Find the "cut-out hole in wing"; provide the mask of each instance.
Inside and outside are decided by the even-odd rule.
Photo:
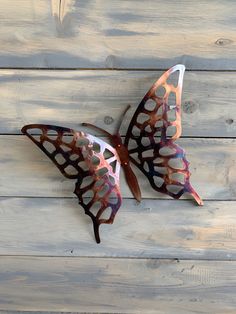
[[[176,94],[173,92],[171,92],[168,97],[168,103],[169,109],[173,109],[176,108]]]
[[[109,175],[109,180],[111,185],[114,186],[116,182],[115,177],[111,175]]]
[[[115,173],[116,170],[117,164],[117,162],[115,159],[114,161],[110,163],[110,165]]]
[[[169,138],[171,138],[176,134],[177,130],[176,126],[175,125],[171,125],[167,127],[166,132],[166,136]]]
[[[183,186],[182,185],[178,186],[180,185],[176,185],[172,184],[173,185],[167,185],[167,189],[170,193],[177,194],[181,191],[183,190]]]
[[[162,105],[158,107],[156,114],[156,119],[160,120],[163,119],[163,116],[165,109],[164,111],[163,105]],[[163,120],[162,121],[162,125],[164,125],[163,122]]]
[[[101,186],[102,186],[106,183],[105,182],[103,178],[98,178],[100,179],[96,180],[94,187],[96,190],[99,190]]]
[[[36,128],[31,128],[27,129],[27,134],[31,136],[35,136],[37,141],[39,141],[41,135],[43,135],[44,130],[39,128],[34,127]]]
[[[154,111],[154,109],[155,109],[157,105],[155,101],[152,99],[148,99],[145,104],[145,109],[149,111]]]
[[[93,142],[93,151],[97,153],[100,153],[101,149],[100,145],[99,144],[95,142],[94,144]]]
[[[108,184],[104,184],[100,190],[99,189],[98,196],[102,198],[103,198],[109,190],[109,185]]]
[[[113,204],[117,204],[119,202],[119,198],[117,194],[118,193],[113,192],[111,194],[110,192],[109,199],[109,203]]]
[[[146,170],[144,171],[148,173],[149,171],[149,167],[147,162],[145,161],[143,165],[143,169]]]
[[[147,147],[151,145],[151,141],[150,141],[149,137],[142,137],[141,142],[141,144],[145,147]]]
[[[83,147],[88,145],[89,144],[89,140],[85,137],[81,137],[77,139],[76,143],[76,147]]]
[[[58,135],[57,131],[53,130],[49,130],[47,133],[47,137],[52,140],[56,140],[56,139]]]
[[[104,158],[107,159],[114,157],[114,155],[110,150],[106,149],[105,148],[104,154]]]
[[[112,208],[110,207],[108,208],[104,211],[102,213],[99,218],[100,220],[104,220],[106,221],[110,219],[112,215]]]
[[[102,206],[101,202],[97,201],[95,202],[94,202],[90,208],[90,212],[95,218],[98,212],[102,207]]]
[[[141,132],[140,128],[136,126],[134,126],[132,131],[132,135],[136,137],[140,136],[140,132]]]
[[[71,144],[73,140],[73,138],[72,134],[71,134],[67,132],[63,133],[62,139],[61,139],[63,143],[67,144]]]
[[[69,152],[73,149],[71,147],[63,144],[61,144],[60,147],[63,151],[64,152]]]
[[[84,160],[80,161],[78,164],[79,170],[86,172],[89,170],[88,161],[87,162]]]
[[[151,156],[151,159],[154,155],[154,149],[148,149],[150,150],[143,151],[142,156],[143,159],[150,158]]]
[[[83,193],[83,198],[85,199],[89,198],[87,199],[92,199],[94,196],[94,191],[91,189],[88,190]]]
[[[137,122],[138,124],[142,124],[147,121],[148,121],[150,117],[149,116],[148,114],[144,113],[140,113],[137,118]]]
[[[92,156],[91,161],[93,165],[93,166],[97,167],[100,163],[100,158],[96,156]]]
[[[166,167],[162,167],[154,166],[154,170],[160,174],[167,174],[168,172],[167,168]]]
[[[172,72],[172,74],[168,77],[166,81],[168,85],[173,86],[175,88],[177,88],[179,83],[179,79],[180,75],[179,70],[175,70],[177,71]]]
[[[150,125],[147,125],[144,130],[146,131],[144,132],[151,133],[153,132],[153,130]]]
[[[101,168],[97,171],[98,176],[101,177],[102,177],[109,172],[107,168],[105,167]]]
[[[162,188],[161,187],[164,183],[164,179],[163,178],[158,176],[154,176],[153,178],[155,186],[157,186],[158,188]]]
[[[48,141],[44,141],[43,144],[43,146],[47,152],[48,151],[51,155],[54,151],[55,153],[56,148],[52,143]]]
[[[185,182],[185,177],[184,173],[177,172],[173,172],[175,173],[170,174],[170,179],[182,184],[186,183]]]
[[[162,86],[158,86],[158,88],[156,90],[155,95],[159,98],[161,99],[164,98],[165,94],[166,94],[166,90],[164,86],[160,85]]]
[[[168,110],[167,113],[167,118],[169,122],[172,122],[176,120],[176,110],[174,109],[170,109],[172,110]]]
[[[176,169],[185,169],[185,164],[183,160],[184,159],[178,158],[170,158],[168,161],[168,165],[173,168]]]
[[[164,159],[159,157],[156,157],[153,161],[154,164],[158,164],[163,163]]]
[[[55,159],[56,161],[59,165],[63,165],[66,161],[66,160],[61,153],[57,154],[56,153]]]
[[[72,165],[68,165],[65,169],[64,167],[64,172],[68,174],[69,176],[73,176],[74,177],[79,175],[79,173],[77,169],[73,166]]]
[[[70,158],[71,162],[72,160],[73,162],[78,160],[79,158],[78,154],[72,153],[74,154],[71,154],[69,158]]]
[[[175,154],[176,153],[176,149],[172,147],[166,146],[162,147],[161,147],[159,151],[159,154],[162,156],[170,156]]]
[[[94,178],[91,176],[87,176],[83,178],[82,181],[80,188],[83,189],[90,186],[94,181]]]

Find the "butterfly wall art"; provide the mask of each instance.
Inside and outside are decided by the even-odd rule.
[[[119,178],[122,165],[127,183],[134,197],[140,202],[141,194],[137,178],[133,171],[132,166],[136,166],[146,177],[154,190],[168,195],[175,199],[179,199],[184,193],[190,194],[200,206],[204,204],[201,199],[190,183],[189,163],[186,158],[184,150],[174,142],[181,136],[181,98],[183,79],[185,69],[184,65],[176,65],[168,70],[157,80],[144,97],[138,106],[129,124],[126,135],[123,142],[119,130],[128,106],[118,122],[118,128],[114,135],[89,123],[85,123],[81,125],[96,129],[107,137],[111,145],[92,135],[79,131],[59,126],[39,124],[31,124],[23,127],[22,132],[28,136],[54,163],[66,178],[77,180],[74,192],[85,212],[92,219],[96,241],[100,244],[99,226],[104,223],[109,224],[113,223],[114,218],[122,203]],[[171,77],[177,74],[177,84],[171,83]]]

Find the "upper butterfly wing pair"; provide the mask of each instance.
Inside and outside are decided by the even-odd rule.
[[[121,205],[121,195],[119,183],[120,166],[123,166],[127,182],[137,200],[141,200],[141,195],[137,180],[129,164],[130,161],[135,165],[145,174],[154,190],[167,194],[174,198],[178,199],[185,193],[190,193],[199,205],[203,205],[202,200],[190,184],[190,174],[184,150],[174,142],[181,134],[181,97],[184,71],[185,67],[181,65],[176,65],[164,73],[153,85],[141,101],[130,122],[123,144],[118,131],[114,136],[102,130],[110,139],[114,147],[98,138],[86,133],[58,126],[38,124],[25,125],[21,131],[28,136],[54,163],[65,177],[77,180],[74,193],[78,196],[79,203],[84,209],[86,214],[90,216],[93,222],[95,237],[98,244],[100,242],[99,227],[101,223],[112,223],[117,212]],[[177,84],[169,82],[174,72],[178,73]]]

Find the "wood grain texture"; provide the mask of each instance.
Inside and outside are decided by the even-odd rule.
[[[115,313],[209,313],[233,313],[236,303],[234,291],[236,284],[236,263],[219,261],[193,261],[130,259],[66,258],[0,257],[0,297],[2,310],[18,310],[63,311]]]
[[[139,0],[121,1],[97,0],[93,1],[21,0],[2,0],[0,16],[0,40],[1,44],[0,61],[0,67],[14,67],[77,68],[81,67],[86,68],[167,68],[177,63],[183,63],[190,69],[236,69],[235,46],[235,19],[236,3],[232,0],[219,1],[215,2],[208,0],[193,1],[183,0],[177,2],[172,2],[149,0],[144,2]]]
[[[49,197],[70,197],[73,195],[75,180],[70,180],[65,178],[43,152],[25,136],[0,135],[0,171],[1,175],[0,180],[0,196],[26,196]],[[187,151],[187,157],[190,162],[190,170],[192,174],[192,183],[195,188],[204,199],[236,200],[236,177],[235,173],[236,151],[236,140],[232,139],[189,139],[181,139],[176,142]],[[167,198],[167,196],[151,189],[148,181],[139,170],[134,167],[141,189],[143,198]],[[123,197],[132,197],[123,176],[123,172],[121,169],[121,191]]]
[[[0,93],[1,97],[0,116],[0,133],[14,133],[19,134],[22,125],[32,123],[44,123],[62,125],[77,129],[81,129],[80,122],[91,122],[113,133],[117,120],[127,105],[131,103],[132,109],[128,112],[121,131],[124,135],[134,111],[147,91],[163,72],[147,71],[138,72],[132,71],[34,71],[2,70],[0,74]],[[184,86],[182,104],[182,112],[183,136],[228,137],[235,137],[236,131],[236,73],[216,72],[186,72],[184,80]]]
[[[232,0],[218,1],[203,0],[195,1],[182,0],[178,1],[102,0],[87,1],[65,0],[1,0],[0,21],[0,68],[9,68],[0,71],[0,221],[0,314],[19,313],[102,313],[193,314],[205,313],[234,314],[236,307],[236,230],[235,217],[236,195],[236,53],[236,26],[235,22],[236,2]],[[183,138],[176,142],[186,150],[192,174],[191,182],[205,201],[205,207],[199,207],[189,200],[174,201],[152,190],[142,174],[136,171],[143,195],[143,201],[138,205],[133,199],[121,173],[121,184],[123,203],[113,225],[102,225],[101,230],[102,244],[96,245],[90,218],[85,215],[73,193],[75,181],[64,178],[46,156],[24,136],[19,136],[21,127],[29,123],[47,123],[81,129],[80,122],[91,122],[113,133],[121,113],[128,104],[133,105],[122,126],[122,135],[125,134],[131,116],[144,95],[164,70],[177,63],[184,63],[189,71],[185,74],[182,107]]]
[[[85,215],[83,210],[77,203],[77,199],[19,198],[0,198],[0,217],[1,221],[0,236],[0,255],[68,256],[106,257],[165,258],[223,260],[236,260],[236,233],[235,212],[236,202],[218,201],[207,201],[204,207],[194,207],[189,201],[167,201],[145,200],[138,204],[133,200],[124,200],[113,225],[102,225],[100,231],[102,242],[99,246],[95,243],[91,219]]]

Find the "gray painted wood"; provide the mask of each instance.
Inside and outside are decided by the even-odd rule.
[[[125,134],[130,118],[144,95],[163,72],[157,71],[150,72],[118,71],[35,71],[1,70],[0,75],[0,91],[1,95],[0,118],[0,133],[19,133],[22,126],[29,123],[42,123],[57,124],[79,129],[81,122],[88,121],[108,130],[114,132],[117,120],[126,106],[131,103],[132,109],[128,112],[122,128],[122,133]],[[185,72],[184,85],[182,104],[182,112],[183,136],[230,137],[235,137],[236,123],[236,73],[222,72]]]
[[[0,180],[1,187],[0,192],[0,196],[26,196],[49,197],[71,197],[73,194],[75,181],[64,178],[56,167],[41,150],[25,136],[0,135],[0,171],[1,175]],[[181,139],[176,142],[185,149],[187,153],[187,157],[190,162],[190,170],[192,174],[191,180],[194,187],[204,199],[236,200],[236,178],[235,169],[236,147],[236,140],[232,139]],[[133,167],[139,181],[143,197],[146,198],[163,198],[168,199],[165,195],[158,193],[150,188],[148,181],[139,170]],[[123,197],[132,197],[123,176],[123,170],[121,170],[121,191]]]
[[[19,310],[11,311],[5,310],[5,311],[0,310],[0,314],[43,314],[72,314],[70,313],[77,314],[87,314],[89,313],[87,312],[85,313],[84,311],[83,313],[81,312],[75,311],[71,312],[65,311],[17,311]],[[99,314],[103,314],[105,313],[91,312],[88,314]],[[106,312],[106,314],[112,314],[110,311],[110,313]]]
[[[236,3],[232,0],[218,1],[202,0],[191,2],[184,0],[176,2],[157,1],[153,0],[145,1],[121,1],[97,0],[93,1],[21,0],[14,1],[2,0],[0,16],[0,40],[1,44],[0,61],[0,67],[14,67],[79,68],[166,68],[180,62],[185,64],[189,69],[236,69],[235,46],[235,19]]]
[[[0,116],[0,216],[1,220],[0,237],[0,313],[117,313],[217,313],[235,313],[236,269],[235,222],[236,181],[235,172],[236,152],[235,129],[236,72],[214,72],[218,70],[236,70],[235,45],[235,18],[236,4],[234,0],[217,1],[203,0],[192,2],[185,0],[176,2],[156,1],[122,1],[96,0],[92,1],[54,0],[2,0],[0,14],[0,67],[15,68],[33,68],[33,70],[0,70],[0,93],[1,97]],[[33,122],[58,124],[79,129],[81,122],[88,121],[112,132],[121,113],[128,104],[133,105],[122,127],[123,136],[132,114],[142,97],[162,72],[149,69],[165,69],[177,63],[183,63],[192,71],[185,74],[183,102],[183,136],[188,137],[177,142],[186,149],[191,168],[193,185],[206,201],[204,207],[199,207],[189,200],[175,201],[153,192],[141,173],[136,172],[141,185],[144,200],[139,205],[133,200],[122,175],[121,184],[124,201],[113,225],[105,225],[101,227],[102,244],[98,245],[94,242],[91,221],[79,206],[76,198],[71,198],[75,182],[64,178],[47,158],[23,136],[19,136],[22,125]],[[85,69],[78,71],[35,70],[40,67],[47,69],[58,68]],[[114,67],[124,71],[111,71]]]
[[[91,218],[85,215],[83,210],[77,203],[77,199],[27,198],[0,198],[0,217],[1,221],[0,236],[0,255],[70,256],[108,257],[163,258],[227,260],[236,260],[236,235],[235,212],[236,203],[224,201],[207,201],[204,207],[196,207],[190,201],[144,200],[138,205],[136,201],[125,199],[112,225],[101,225],[100,230],[102,242],[99,246],[95,243]]]
[[[236,263],[220,261],[199,261],[191,260],[187,261],[147,259],[129,259],[69,258],[0,257],[0,298],[2,310],[69,311],[113,313],[218,313],[233,313],[236,306],[235,294],[236,278]]]

